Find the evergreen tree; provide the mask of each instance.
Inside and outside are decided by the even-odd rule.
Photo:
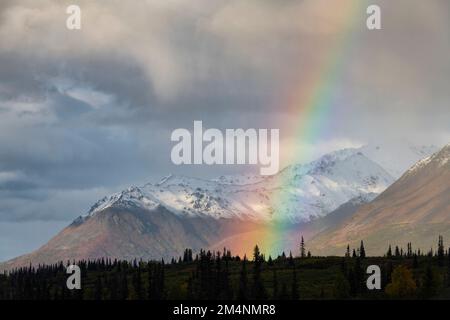
[[[396,245],[395,252],[395,257],[398,258],[401,256],[400,253],[399,247],[397,246]]]
[[[412,245],[410,241],[407,245],[407,257],[409,258],[413,256],[412,249]]]
[[[437,253],[438,261],[439,266],[443,266],[445,261],[445,250],[443,240],[443,238],[440,234],[439,236],[438,245],[438,249]]]
[[[292,254],[292,252],[290,252],[288,260],[288,262],[290,266],[294,266],[294,260]]]
[[[364,245],[362,240],[361,239],[360,250],[360,256],[363,260],[366,256]]]
[[[301,258],[305,258],[306,257],[306,253],[305,244],[303,236],[301,236],[300,251],[300,256]]]
[[[390,244],[386,255],[389,259],[390,258],[392,257],[392,249]]]
[[[253,252],[253,260],[256,264],[256,262],[260,262],[261,260],[261,256],[260,251],[258,245],[256,245]]]
[[[267,298],[266,292],[261,276],[261,271],[263,259],[262,259],[260,254],[259,247],[256,245],[254,249],[254,253],[253,255],[254,259],[253,268],[253,280],[251,293],[253,298],[258,300],[262,300]]]

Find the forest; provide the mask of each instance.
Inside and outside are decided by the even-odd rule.
[[[81,290],[68,290],[66,283],[67,279],[66,266],[74,262],[62,262],[51,265],[31,266],[10,271],[0,275],[0,300],[253,300],[368,299],[450,299],[450,249],[445,250],[442,237],[439,237],[437,250],[425,252],[414,250],[409,243],[406,249],[390,246],[383,257],[369,257],[362,241],[360,247],[355,249],[348,247],[343,257],[317,257],[306,251],[304,241],[300,241],[298,256],[283,252],[277,257],[265,257],[256,245],[252,257],[243,257],[235,256],[225,248],[221,253],[202,250],[195,255],[191,249],[185,249],[183,256],[167,261],[119,261],[106,258],[93,261],[76,261],[81,271]],[[369,290],[366,285],[367,277],[366,270],[368,265],[378,265],[381,271],[381,290]]]

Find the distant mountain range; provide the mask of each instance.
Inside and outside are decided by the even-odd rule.
[[[397,181],[370,203],[362,206],[349,218],[343,224],[337,224],[312,238],[309,244],[316,253],[328,255],[333,254],[342,254],[348,244],[354,247],[358,246],[360,240],[364,239],[366,250],[372,254],[385,254],[388,244],[397,245],[405,247],[409,241],[417,248],[424,250],[436,247],[438,235],[443,235],[445,239],[450,239],[450,144],[436,153],[419,161],[403,174]]]
[[[361,148],[339,150],[325,155],[310,163],[289,166],[276,175],[268,177],[245,175],[220,177],[212,180],[208,180],[171,175],[154,184],[147,184],[141,187],[131,187],[119,193],[103,198],[93,205],[87,214],[79,217],[41,248],[31,253],[5,262],[0,268],[9,268],[18,266],[67,260],[106,257],[125,259],[141,258],[146,259],[169,258],[180,255],[186,246],[195,249],[228,247],[237,253],[243,253],[255,245],[249,241],[263,237],[268,225],[281,223],[288,226],[285,233],[286,250],[293,250],[297,247],[300,234],[304,234],[313,253],[323,253],[343,254],[342,248],[349,242],[353,245],[359,240],[373,235],[377,240],[375,244],[368,240],[368,249],[373,249],[373,253],[395,240],[395,229],[384,227],[414,221],[409,230],[414,233],[415,229],[425,231],[413,217],[437,216],[426,221],[433,221],[445,215],[439,208],[448,211],[448,164],[436,165],[437,158],[442,164],[448,155],[448,146],[427,160],[420,161],[393,184],[400,168],[427,156],[438,148],[432,147],[411,147],[402,161],[396,161],[396,155],[385,156],[380,146],[366,146]],[[439,195],[439,207],[433,200]],[[383,217],[383,222],[372,217]],[[418,234],[416,238],[408,241],[421,240]],[[383,234],[376,232],[381,229],[385,230]],[[436,182],[431,184],[432,175]],[[413,188],[417,194],[410,193]]]

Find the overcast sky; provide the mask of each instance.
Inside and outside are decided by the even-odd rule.
[[[125,1],[1,0],[0,9],[0,261],[34,249],[76,216],[84,214],[97,199],[128,186],[156,180],[171,172],[197,176],[210,176],[244,170],[240,168],[173,166],[170,161],[170,133],[178,127],[192,128],[193,120],[203,120],[205,126],[220,128],[280,128],[283,166],[288,154],[308,147],[309,141],[301,141],[289,134],[298,114],[286,105],[294,91],[307,87],[313,74],[317,74],[316,83],[326,82],[326,71],[313,73],[333,59],[334,49],[343,54],[332,85],[333,96],[330,115],[315,142],[311,157],[333,150],[372,142],[385,143],[404,138],[414,143],[440,146],[450,141],[449,83],[450,79],[450,2],[446,0],[424,0],[369,1],[380,5],[382,12],[382,30],[370,31],[366,29],[366,5],[360,0],[271,0]],[[65,28],[66,6],[77,3],[82,9],[82,31],[70,31]],[[342,30],[346,20],[355,18],[350,32]],[[347,33],[347,40],[338,40]]]

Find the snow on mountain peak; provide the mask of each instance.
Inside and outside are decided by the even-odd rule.
[[[105,197],[94,204],[88,212],[87,216],[91,216],[98,212],[106,209],[114,205],[119,206],[133,206],[142,207],[147,209],[151,209],[156,207],[159,203],[152,200],[145,195],[139,187],[132,186],[127,189],[119,193],[116,193],[108,197]]]
[[[407,170],[406,174],[410,175],[414,174],[431,163],[435,163],[437,167],[440,167],[446,165],[450,160],[450,144],[445,145],[442,149],[427,157],[416,162],[412,167]]]
[[[286,217],[294,221],[305,221],[326,215],[344,203],[355,197],[382,192],[394,181],[393,177],[380,166],[368,158],[358,149],[344,149],[326,155],[308,164],[291,166],[279,173],[284,176],[284,183],[279,186],[283,195],[283,202],[275,205],[274,210],[275,214],[281,218]]]
[[[253,175],[244,175],[224,176],[211,180],[174,175],[165,176],[158,184],[147,184],[141,188],[131,187],[124,191],[104,198],[96,203],[89,212],[89,216],[112,206],[136,206],[144,208],[153,208],[159,204],[174,213],[182,216],[195,217],[234,218],[246,220],[288,220],[296,222],[304,221],[323,216],[334,210],[340,205],[356,197],[381,192],[393,182],[393,178],[382,168],[368,158],[359,149],[344,149],[327,154],[307,164],[289,166],[274,176],[264,177]]]

